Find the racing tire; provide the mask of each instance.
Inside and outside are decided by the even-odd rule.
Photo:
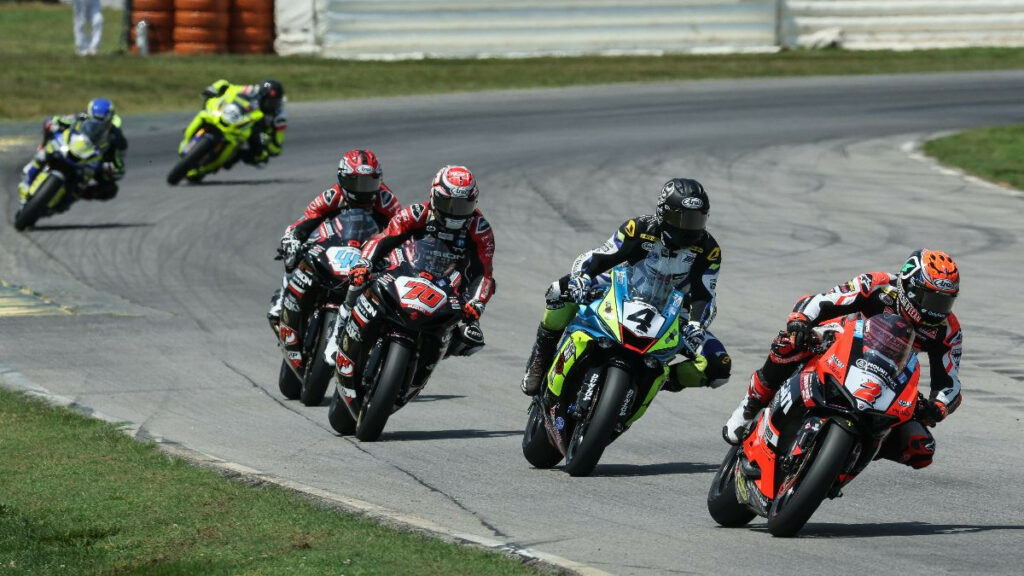
[[[414,353],[413,349],[403,342],[393,339],[388,345],[382,367],[376,379],[375,384],[368,394],[360,411],[355,434],[358,439],[366,442],[375,441],[379,438],[394,407]]]
[[[621,408],[630,389],[630,376],[618,366],[608,366],[603,383],[598,392],[598,397],[593,408],[583,421],[576,425],[566,451],[564,470],[572,476],[587,476],[593,471],[610,441]]]
[[[14,226],[16,230],[21,231],[32,226],[47,212],[49,204],[57,194],[64,183],[61,178],[50,174],[33,195],[15,215]]]
[[[300,396],[302,385],[301,381],[291,368],[286,360],[282,359],[279,375],[279,389],[283,396],[290,400],[298,399]]]
[[[544,417],[540,403],[535,400],[531,405],[522,443],[523,455],[532,466],[539,469],[550,469],[559,463],[563,457],[559,449],[551,444],[544,423]]]
[[[749,523],[757,514],[737,499],[734,469],[742,446],[732,446],[728,452],[722,464],[715,475],[707,497],[707,507],[712,518],[720,525],[726,527],[741,527]]]
[[[204,134],[191,150],[182,157],[172,168],[167,177],[167,183],[170,185],[177,185],[186,175],[190,170],[199,168],[202,164],[202,162],[212,150],[216,143],[212,136],[208,136]]]
[[[302,384],[300,398],[301,403],[306,406],[318,406],[322,403],[334,372],[334,367],[327,362],[324,355],[338,311],[332,310],[325,310],[320,321],[320,332],[305,380]]]
[[[343,436],[352,435],[356,430],[356,421],[351,415],[348,408],[345,406],[338,389],[336,387],[329,406],[328,415],[328,419],[331,426],[338,434]]]
[[[802,528],[829,493],[853,450],[856,440],[852,434],[840,426],[834,424],[829,426],[820,445],[802,478],[797,479],[796,483],[784,493],[777,495],[769,510],[767,522],[768,531],[775,537],[792,537]]]

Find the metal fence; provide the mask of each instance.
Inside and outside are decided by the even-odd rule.
[[[656,54],[690,52],[772,51],[784,47],[838,45],[849,49],[969,46],[1024,46],[1024,0],[482,0],[278,0],[277,5],[279,54],[312,53],[334,58],[373,59],[495,57],[596,54]]]

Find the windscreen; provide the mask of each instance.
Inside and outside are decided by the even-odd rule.
[[[912,354],[915,332],[908,322],[893,314],[881,314],[866,320],[865,324],[863,341],[864,345],[864,359],[879,367],[883,368],[889,375],[895,378],[906,366]]]
[[[412,243],[405,248],[407,259],[414,268],[427,272],[437,278],[446,276],[457,269],[457,265],[460,259],[457,255],[451,252],[443,241],[433,237],[425,237]]]
[[[360,209],[349,209],[343,211],[337,216],[332,219],[331,223],[334,230],[334,234],[344,241],[356,240],[361,243],[379,231],[378,227],[371,214],[368,210]]]
[[[81,123],[80,133],[88,138],[94,146],[100,146],[107,140],[109,133],[109,124],[103,122],[99,120],[90,118]]]
[[[628,285],[629,299],[641,300],[660,310],[664,308],[674,288],[674,279],[670,269],[670,263],[668,259],[660,258],[659,253],[651,251],[645,259],[629,267]]]

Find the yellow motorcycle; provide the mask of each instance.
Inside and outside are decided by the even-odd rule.
[[[198,113],[186,129],[178,151],[180,159],[167,175],[167,184],[176,185],[184,178],[192,182],[199,182],[207,175],[237,160],[240,149],[248,143],[253,128],[264,117],[264,113],[253,103],[230,92],[221,96],[208,99],[203,110]]]

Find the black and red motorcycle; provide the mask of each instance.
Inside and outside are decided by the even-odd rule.
[[[892,429],[912,419],[921,399],[917,388],[921,370],[913,346],[916,331],[898,315],[882,314],[868,318],[857,313],[820,328],[814,356],[793,376],[786,381],[750,429],[741,445],[732,447],[715,476],[708,495],[708,510],[715,521],[726,527],[744,526],[757,515],[767,518],[767,530],[774,536],[791,536],[798,532],[826,498],[833,498],[874,459]]]
[[[369,210],[349,209],[322,223],[310,236],[301,249],[302,259],[295,273],[309,274],[313,279],[312,293],[305,296],[313,302],[303,320],[304,330],[302,357],[306,360],[296,369],[286,358],[282,360],[279,375],[279,390],[287,399],[298,399],[306,406],[320,405],[330,384],[334,372],[336,347],[334,332],[348,289],[348,272],[360,257],[360,247],[365,240],[379,230]]]
[[[347,361],[339,353],[339,371],[358,375],[353,389],[337,386],[331,401],[328,416],[331,427],[341,435],[353,434],[362,441],[373,441],[379,438],[391,414],[406,405],[423,389],[439,358],[452,355],[470,355],[483,345],[472,347],[463,339],[452,336],[463,316],[460,295],[464,278],[457,269],[458,257],[447,250],[444,243],[432,237],[408,242],[390,253],[383,271],[375,275],[368,288],[356,301],[344,337],[364,339],[360,355]]]

